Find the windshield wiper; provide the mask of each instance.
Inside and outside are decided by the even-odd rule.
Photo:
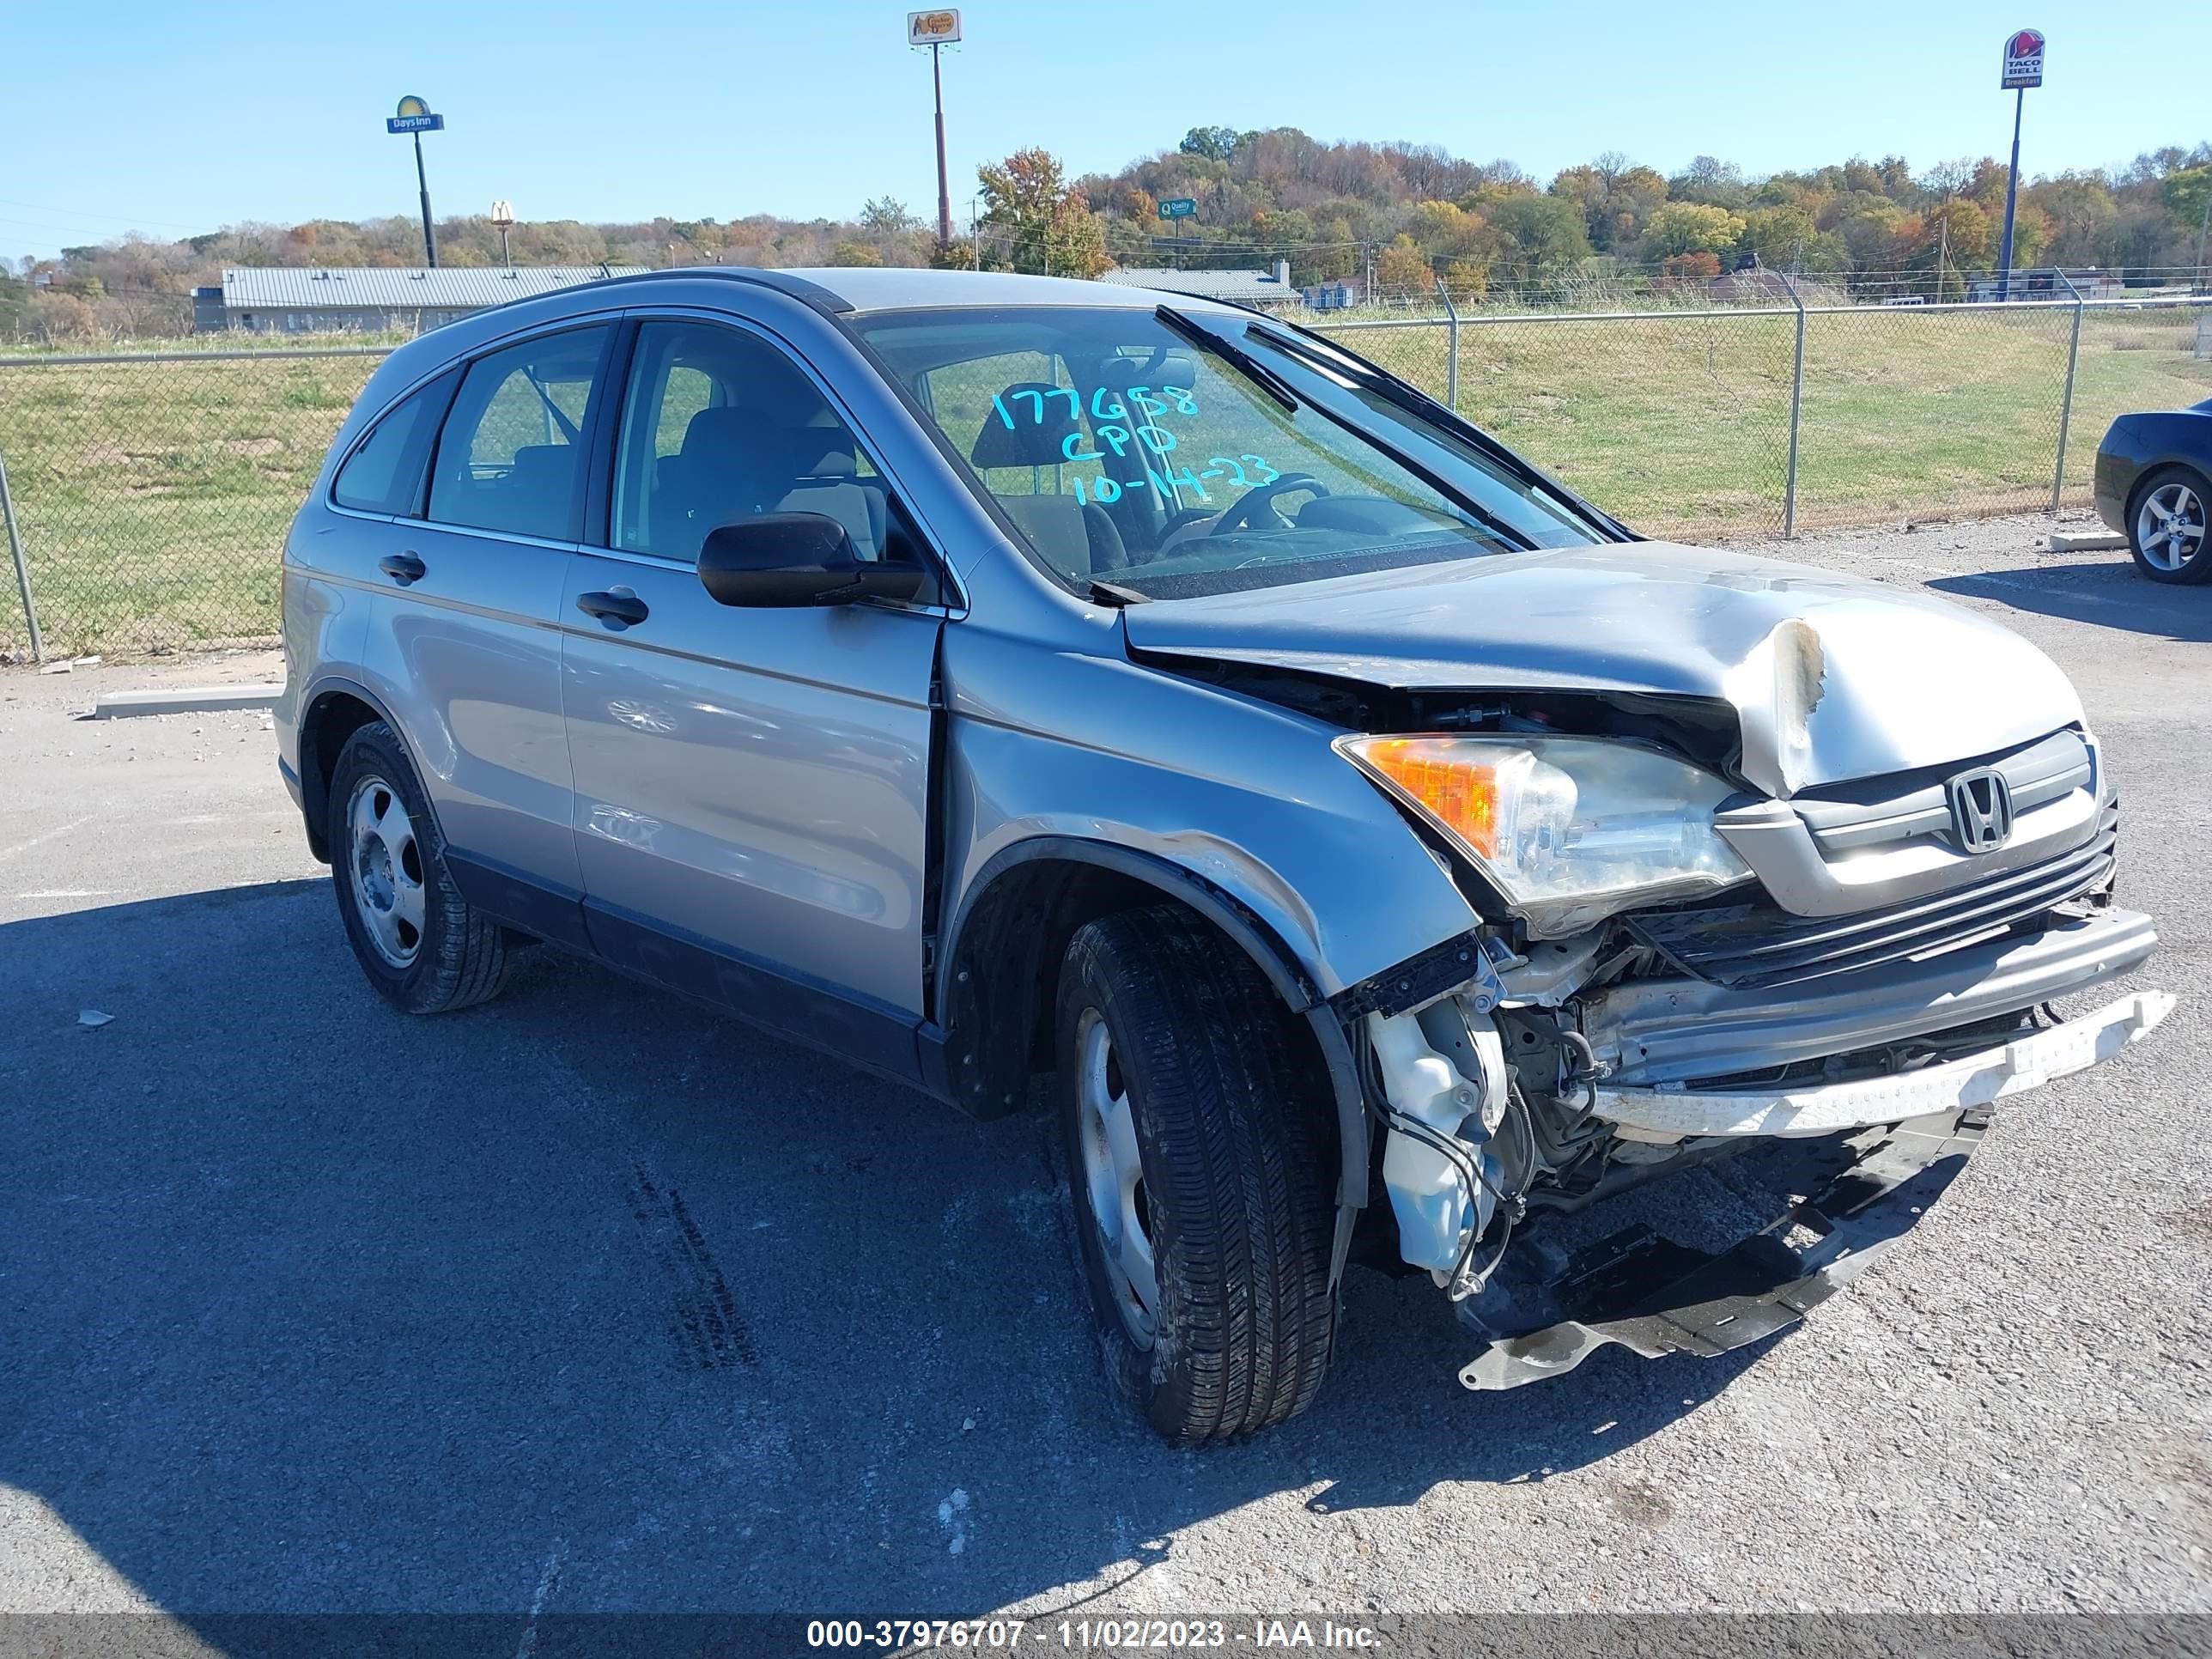
[[[1164,304],[1156,310],[1156,319],[1192,343],[1210,350],[1224,360],[1268,393],[1287,412],[1296,414],[1302,406],[1295,392],[1279,375],[1249,356],[1226,336],[1208,328],[1188,315]]]
[[[1337,356],[1333,350],[1325,351],[1307,341],[1255,325],[1248,327],[1247,335],[1322,373],[1338,377],[1360,389],[1370,392],[1398,408],[1430,422],[1441,420],[1455,429],[1464,428],[1480,436],[1461,416],[1419,387],[1355,357]]]
[[[1416,388],[1371,366],[1348,360],[1343,361],[1256,324],[1248,325],[1246,334],[1319,373],[1335,376],[1361,390],[1368,391],[1409,414],[1432,422],[1440,417],[1458,427],[1459,418]],[[1396,447],[1316,403],[1315,409],[1393,459],[1460,505],[1485,528],[1525,551],[1535,549],[1534,539]]]
[[[1312,410],[1401,466],[1462,509],[1486,531],[1517,550],[1533,550],[1535,542],[1419,460],[1348,417],[1317,401],[1311,405]],[[1215,353],[1272,395],[1289,412],[1295,414],[1305,406],[1282,377],[1228,338],[1171,307],[1162,305],[1155,313],[1158,320],[1194,344]],[[1268,331],[1248,325],[1247,334],[1280,349],[1280,338]],[[1310,362],[1310,354],[1294,350],[1287,354],[1300,362]]]
[[[1248,326],[1247,335],[1320,372],[1339,377],[1426,422],[1440,426],[1470,443],[1500,466],[1525,476],[1522,481],[1566,500],[1577,512],[1587,514],[1626,540],[1644,539],[1616,519],[1537,471],[1466,418],[1414,384],[1393,374],[1331,341],[1320,343],[1301,333],[1290,335],[1255,324]]]
[[[1130,605],[1147,602],[1148,596],[1126,586],[1094,579],[1089,581],[1089,596],[1094,603],[1115,608],[1126,608]]]

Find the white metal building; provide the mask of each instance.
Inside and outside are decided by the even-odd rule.
[[[221,284],[194,289],[194,328],[199,331],[235,329],[259,333],[426,330],[500,304],[642,269],[603,265],[571,267],[359,267],[227,268]]]
[[[1139,268],[1121,268],[1107,270],[1097,279],[1106,283],[1218,299],[1249,305],[1295,305],[1302,302],[1301,291],[1291,285],[1289,260],[1277,260],[1271,270]]]

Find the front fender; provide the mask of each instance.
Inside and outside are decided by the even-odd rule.
[[[940,963],[940,1008],[949,1028],[974,1024],[981,1011],[969,985],[971,923],[985,936],[984,949],[1030,953],[1019,963],[1024,980],[1042,976],[1051,960],[1036,953],[1033,910],[1019,903],[994,907],[985,902],[1014,884],[1025,866],[1073,866],[1120,878],[1182,902],[1206,919],[1258,966],[1291,1012],[1304,1015],[1321,1056],[1336,1109],[1339,1133],[1339,1222],[1332,1273],[1340,1274],[1350,1238],[1351,1213],[1365,1205],[1369,1135],[1364,1102],[1346,1031],[1337,1009],[1321,997],[1300,962],[1281,939],[1237,898],[1191,871],[1146,853],[1103,842],[1041,836],[1004,848],[980,872],[947,928]],[[954,1042],[947,1030],[943,1047],[959,1060],[957,1077],[948,1062],[931,1081],[937,1091],[977,1115],[993,1116],[1013,1105],[1009,1072],[1030,1046],[1029,1033],[1000,1030],[995,1064],[982,1041]],[[988,921],[976,921],[979,907],[990,912]]]
[[[1280,941],[1319,997],[1324,1000],[1474,927],[1480,920],[1438,860],[1380,792],[1329,747],[1340,728],[1296,712],[1114,658],[1024,650],[1019,642],[953,629],[945,639],[946,678],[953,694],[946,737],[945,913],[957,917],[992,861],[1023,842],[1054,838],[1121,848],[1182,871],[1235,902]]]

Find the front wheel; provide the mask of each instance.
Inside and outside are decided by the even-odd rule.
[[[2127,522],[2130,549],[2140,571],[2153,580],[2172,584],[2199,583],[2212,578],[2212,552],[2208,552],[2208,513],[2212,513],[2212,489],[2203,476],[2187,466],[2169,466],[2150,474],[2136,493]]]
[[[507,937],[497,923],[473,909],[461,896],[445,863],[443,843],[424,792],[396,732],[383,721],[373,721],[355,731],[340,752],[331,776],[330,810],[334,887],[345,931],[364,974],[380,994],[406,1012],[446,1012],[489,1000],[503,988],[508,961]]]
[[[1318,1065],[1263,977],[1238,949],[1173,906],[1103,918],[1077,931],[1062,964],[1057,1006],[1060,1123],[1096,1330],[1111,1381],[1166,1439],[1188,1445],[1252,1432],[1289,1419],[1313,1402],[1330,1358],[1335,1310],[1329,1284],[1337,1148],[1333,1112]]]

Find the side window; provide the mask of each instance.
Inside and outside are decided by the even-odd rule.
[[[576,537],[583,435],[609,328],[602,325],[538,338],[477,360],[467,368],[439,440],[430,485],[428,516],[436,522],[564,541]]]
[[[341,466],[331,485],[331,497],[336,505],[364,512],[411,517],[419,514],[425,466],[439,416],[451,394],[456,376],[448,374],[425,386],[386,412]]]
[[[884,483],[821,392],[780,349],[752,334],[714,324],[664,321],[641,325],[632,359],[616,460],[612,540],[622,550],[688,561],[695,560],[708,533],[720,526],[759,514],[803,511],[826,514],[843,523],[860,558],[881,559],[894,514]]]

